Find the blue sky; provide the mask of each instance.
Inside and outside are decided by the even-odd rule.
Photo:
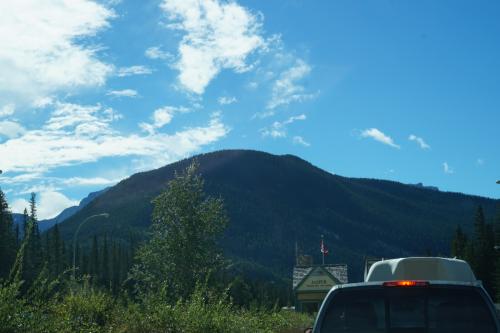
[[[22,212],[31,191],[38,193],[40,218],[50,218],[95,190],[112,185],[136,172],[153,169],[194,154],[229,148],[257,149],[279,154],[295,154],[328,171],[343,176],[388,179],[408,183],[422,182],[444,190],[500,198],[500,185],[495,184],[500,175],[500,3],[496,1],[354,1],[299,1],[225,1],[221,0],[103,1],[78,0],[64,1],[14,0],[0,2],[0,170],[0,184],[14,212]]]

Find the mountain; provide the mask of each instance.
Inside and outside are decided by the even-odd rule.
[[[295,156],[289,155],[279,156],[257,151],[239,150],[224,150],[197,156],[208,194],[220,196],[224,199],[230,219],[230,224],[221,242],[227,256],[266,267],[281,276],[289,278],[294,264],[296,242],[300,253],[313,255],[316,263],[321,261],[319,247],[321,234],[330,250],[326,263],[345,263],[349,265],[350,280],[361,280],[364,256],[383,257],[387,258],[430,253],[448,255],[453,231],[458,224],[466,231],[471,231],[473,218],[478,205],[482,205],[487,216],[493,216],[498,201],[482,197],[440,191],[423,187],[382,180],[349,178],[331,174]],[[193,161],[189,158],[151,171],[136,174],[110,188],[61,224],[60,229],[64,238],[71,240],[79,222],[91,215],[105,212],[110,214],[108,219],[98,218],[84,226],[79,235],[79,241],[89,240],[93,235],[106,233],[116,238],[127,240],[133,235],[144,235],[149,225],[152,208],[151,200],[163,190],[176,171],[180,171]]]
[[[88,196],[81,200],[78,206],[74,206],[66,208],[59,214],[55,217],[50,219],[40,220],[39,223],[39,231],[43,232],[49,229],[55,225],[55,224],[60,223],[72,216],[89,204],[89,203],[100,195],[106,192],[108,188],[99,191],[91,192]],[[24,219],[22,214],[16,213],[12,213],[14,225],[18,224],[21,225]],[[22,228],[20,228],[20,232],[22,233]]]

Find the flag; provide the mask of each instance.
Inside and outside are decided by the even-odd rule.
[[[323,239],[321,239],[320,250],[323,255],[328,255],[328,249],[325,245]]]

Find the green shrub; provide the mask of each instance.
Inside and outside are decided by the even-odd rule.
[[[114,310],[114,301],[111,296],[103,292],[94,290],[91,288],[84,287],[82,290],[71,292],[64,297],[60,303],[55,303],[52,305],[51,318],[54,323],[52,327],[55,331],[62,332],[104,332],[106,327],[110,325],[113,319]]]

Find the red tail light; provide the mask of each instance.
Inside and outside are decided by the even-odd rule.
[[[383,285],[385,287],[416,287],[429,286],[429,282],[427,281],[413,280],[402,280],[398,281],[394,281],[384,282]]]

